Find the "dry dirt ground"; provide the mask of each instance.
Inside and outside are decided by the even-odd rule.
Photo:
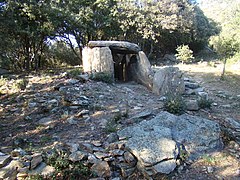
[[[27,76],[29,82],[26,89],[15,94],[5,94],[0,96],[0,152],[9,153],[15,148],[19,146],[29,151],[35,151],[41,149],[52,147],[58,141],[69,143],[77,143],[99,141],[103,143],[109,133],[130,125],[136,123],[131,117],[144,111],[151,112],[151,117],[163,110],[163,103],[160,98],[141,85],[132,82],[112,85],[101,82],[90,81],[86,82],[72,82],[67,76],[51,75],[46,76],[40,75]],[[221,123],[225,118],[230,117],[240,121],[240,80],[240,71],[235,70],[228,73],[224,81],[219,80],[221,69],[220,65],[215,66],[208,66],[206,62],[192,65],[177,65],[183,71],[185,76],[195,80],[209,93],[209,96],[215,103],[212,109],[193,112],[185,112],[187,113],[204,117]],[[158,177],[161,179],[240,179],[240,151],[239,144],[237,144],[223,135],[225,142],[225,148],[221,151],[203,155],[203,157],[194,162],[189,162],[168,176]],[[71,105],[71,99],[84,97],[88,101],[87,106],[75,106]],[[52,120],[49,126],[43,126],[38,123],[42,118],[50,118]],[[66,94],[65,90],[60,91],[58,87],[70,87],[71,94]],[[84,110],[90,111],[84,116],[78,114]]]

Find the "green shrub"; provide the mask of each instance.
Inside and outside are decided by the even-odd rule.
[[[201,98],[198,100],[198,104],[200,108],[204,109],[209,108],[210,109],[213,102],[211,99]]]
[[[166,100],[164,102],[164,110],[165,110],[170,113],[179,115],[184,113],[186,108],[186,106],[185,102],[182,97],[181,95],[177,94],[167,94],[166,96]]]
[[[109,133],[116,132],[118,130],[116,121],[113,119],[111,120],[109,120],[106,125],[105,130],[105,132]]]
[[[190,62],[194,59],[193,55],[193,51],[191,49],[190,50],[188,45],[180,45],[182,46],[178,46],[176,50],[177,52],[176,56],[175,54],[177,60],[180,60],[183,64],[184,62],[186,63]]]
[[[73,162],[68,159],[68,154],[65,152],[60,151],[62,152],[57,153],[57,151],[53,151],[53,153],[49,156],[47,158],[47,164],[49,164],[54,167],[57,171],[58,174],[61,174],[61,177],[64,179],[77,179],[81,178],[86,179],[86,176],[91,176],[91,172],[89,168],[90,167],[84,166],[82,162]]]
[[[66,73],[71,77],[76,77],[82,73],[84,71],[80,68],[76,68],[74,69],[70,70]]]
[[[110,84],[114,82],[114,80],[112,74],[111,74],[107,72],[96,72],[98,73],[94,73],[91,78],[92,79],[96,81],[101,81],[106,83],[110,83]]]

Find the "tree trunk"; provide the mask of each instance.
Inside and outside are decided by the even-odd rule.
[[[224,80],[225,71],[226,67],[227,57],[225,55],[224,61],[223,70],[221,76],[221,78],[219,79]]]

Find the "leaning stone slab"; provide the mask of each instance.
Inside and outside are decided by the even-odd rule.
[[[124,41],[91,41],[88,43],[88,47],[92,47],[90,48],[97,47],[109,47],[111,49],[120,50],[129,51],[133,53],[138,53],[140,51],[140,47],[137,45],[136,44]]]

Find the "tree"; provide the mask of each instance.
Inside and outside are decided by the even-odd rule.
[[[222,58],[224,62],[223,70],[222,73],[221,78],[223,79],[225,72],[225,68],[227,61],[227,59],[236,54],[240,52],[240,2],[237,0],[232,1],[226,0],[210,0],[207,5],[209,5],[210,9],[209,9],[204,6],[203,7],[204,12],[208,15],[207,16],[211,18],[216,21],[221,29],[220,33],[218,35],[212,36],[209,43],[214,49]]]
[[[191,2],[192,1],[180,0],[176,1],[166,0],[157,1],[149,0],[127,1],[119,0],[118,7],[119,12],[118,17],[121,29],[123,33],[121,37],[123,39],[127,39],[139,44],[145,51],[149,52],[149,58],[153,52],[160,51],[164,54],[170,52],[174,52],[177,46],[184,44],[188,44],[197,48],[202,48],[197,44],[206,44],[208,39],[214,32],[213,27],[208,20],[196,5],[195,1]],[[157,47],[157,49],[153,47]]]
[[[49,0],[48,3],[42,1],[34,0],[27,1],[27,0],[22,1],[16,0],[7,0],[3,2],[2,7],[1,19],[3,20],[0,24],[1,34],[4,35],[3,40],[1,43],[1,49],[2,53],[1,55],[1,59],[8,59],[11,63],[13,68],[20,69],[26,69],[24,70],[36,69],[36,70],[40,67],[42,53],[48,37],[54,32],[54,28],[49,17],[50,14],[54,12],[50,8],[49,10],[50,4]],[[10,42],[9,46],[5,46],[6,42]]]

